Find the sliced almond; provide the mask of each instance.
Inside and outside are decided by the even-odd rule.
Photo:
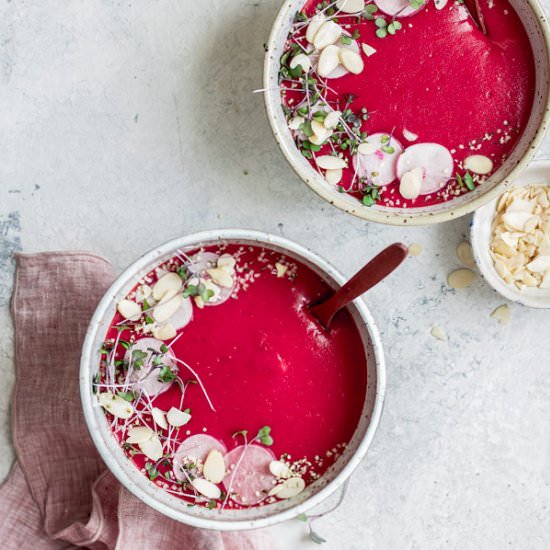
[[[302,478],[298,477],[292,477],[287,479],[280,485],[278,490],[276,493],[277,498],[282,499],[287,499],[292,498],[296,496],[304,490],[305,486],[305,482]]]
[[[337,68],[340,62],[339,53],[339,47],[332,45],[330,45],[323,49],[319,57],[317,69],[319,76],[326,78]]]
[[[278,478],[289,478],[292,474],[290,469],[288,465],[283,462],[278,460],[270,461],[269,468],[271,474]]]
[[[548,272],[543,276],[540,286],[541,289],[550,289],[550,272]]]
[[[321,24],[314,37],[313,44],[317,50],[323,50],[329,46],[335,44],[342,35],[342,28],[336,23],[329,20]]]
[[[130,403],[121,397],[110,392],[104,392],[99,394],[98,399],[99,404],[106,410],[114,416],[121,419],[126,419],[131,417],[134,413],[134,408]]]
[[[320,28],[326,20],[323,15],[318,14],[313,16],[307,28],[306,33],[306,39],[311,45],[313,42],[316,34]]]
[[[308,73],[311,68],[311,62],[308,56],[302,53],[301,53],[294,56],[291,60],[289,65],[291,69],[296,68],[299,64],[302,68],[303,72]]]
[[[195,478],[192,482],[193,487],[202,495],[210,499],[218,499],[221,495],[221,491],[219,487],[207,480],[203,478]]]
[[[173,290],[166,292],[161,302],[153,308],[153,319],[159,323],[163,323],[171,318],[181,306],[183,302],[183,298],[181,293],[177,293],[166,300],[166,296],[170,295],[171,292],[178,292]]]
[[[404,173],[400,179],[399,192],[405,199],[412,200],[416,199],[420,193],[422,182],[422,175],[423,173],[422,168],[418,167]]]
[[[206,271],[212,279],[214,283],[222,287],[226,288],[230,288],[234,285],[233,277],[225,270],[218,267],[217,268],[207,269]]]
[[[168,291],[178,291],[182,288],[183,284],[181,277],[175,273],[171,272],[167,273],[160,278],[153,287],[153,296],[155,300],[160,301]]]
[[[347,167],[346,161],[340,157],[329,155],[322,155],[317,157],[316,158],[316,162],[319,168],[326,170],[332,170],[343,169]]]
[[[203,476],[209,481],[213,483],[219,483],[225,478],[225,464],[223,456],[221,452],[217,450],[211,450],[205,460],[203,468]]]
[[[442,328],[435,324],[433,324],[431,330],[431,335],[435,338],[441,341],[445,341],[447,340],[447,336],[445,332]]]
[[[454,271],[449,274],[447,281],[450,288],[459,289],[463,289],[468,287],[472,284],[476,277],[475,273],[469,269],[462,268]]]
[[[288,270],[288,266],[277,262],[275,265],[276,272],[278,278],[283,278]]]
[[[318,139],[319,141],[323,142],[327,140],[332,134],[332,130],[326,128],[323,124],[313,120],[311,123],[311,127],[314,134]]]
[[[368,142],[363,142],[365,143],[361,143],[358,147],[358,153],[362,155],[370,155],[375,153],[378,149],[378,145]]]
[[[166,417],[165,412],[160,409],[156,407],[152,407],[152,415],[153,419],[157,425],[163,429],[167,430],[168,428],[168,424],[166,420]]]
[[[138,287],[136,291],[136,300],[141,303],[145,300],[150,298],[152,294],[152,288],[148,285],[145,284]]]
[[[526,266],[529,270],[535,273],[545,273],[550,271],[550,256],[539,255],[532,261]]]
[[[153,436],[149,439],[145,441],[138,443],[138,445],[143,454],[151,460],[156,461],[163,457],[164,452],[162,444],[157,434],[153,432]]]
[[[142,313],[142,309],[140,305],[133,301],[124,299],[120,301],[117,305],[117,309],[120,314],[127,320],[132,321],[138,321],[140,318]]]
[[[339,58],[340,62],[344,67],[348,71],[353,74],[359,74],[363,71],[364,67],[364,63],[362,58],[359,54],[352,50],[345,48],[339,48]]]
[[[217,263],[217,267],[229,272],[231,274],[235,272],[236,261],[235,257],[229,254],[222,254],[218,259]]]
[[[472,155],[465,158],[464,163],[464,168],[476,174],[481,175],[487,175],[492,171],[494,166],[493,162],[490,158],[483,155]]]
[[[417,243],[412,243],[408,248],[409,252],[409,255],[414,257],[418,256],[422,253],[423,249],[422,245],[421,245]]]
[[[343,174],[343,170],[341,169],[337,169],[335,170],[326,170],[325,174],[325,178],[328,183],[332,185],[337,185],[342,180]]]
[[[408,141],[411,142],[417,141],[419,136],[416,134],[406,129],[404,129],[402,133],[404,138]]]
[[[166,416],[168,422],[171,426],[176,427],[180,427],[186,424],[190,421],[191,417],[189,413],[182,411],[174,407],[172,407],[168,412]]]
[[[365,7],[365,0],[336,0],[336,8],[344,13],[357,13],[362,12]]]
[[[156,339],[165,341],[173,338],[177,335],[177,331],[171,323],[167,322],[152,329],[152,334]]]
[[[328,113],[324,120],[323,124],[325,128],[331,130],[335,128],[339,124],[341,116],[341,112],[339,111],[330,111],[332,112]]]
[[[472,248],[469,242],[461,242],[457,247],[456,253],[457,257],[461,263],[469,267],[475,267],[475,261]]]
[[[498,321],[500,324],[505,325],[509,323],[510,319],[510,309],[508,305],[504,304],[495,309],[491,314],[491,317]]]
[[[130,444],[139,444],[144,442],[152,438],[155,433],[150,427],[146,426],[131,426],[128,430],[128,436],[126,442]]]
[[[301,125],[305,122],[305,118],[304,118],[300,116],[296,116],[289,120],[288,125],[290,129],[295,131],[299,129]]]
[[[194,299],[195,304],[199,309],[203,309],[205,306],[204,302],[201,296],[195,296]]]
[[[513,230],[523,231],[526,223],[532,217],[530,213],[526,212],[507,212],[502,215],[502,220],[507,226]]]
[[[362,44],[362,49],[364,53],[367,57],[369,57],[375,54],[377,51],[375,48],[365,43]]]

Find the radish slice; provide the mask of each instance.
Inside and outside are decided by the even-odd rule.
[[[169,367],[174,371],[177,371],[177,365],[173,358],[173,353],[170,348],[164,355],[161,351],[161,347],[166,344],[162,341],[150,337],[137,340],[127,351],[124,358],[129,364],[133,364],[132,357],[133,351],[138,350],[149,354],[145,359],[141,368],[137,370],[132,368],[130,375],[130,380],[136,389],[140,389],[150,396],[156,396],[164,392],[171,386],[172,382],[163,382],[158,379],[159,368],[152,370],[151,360],[155,351],[163,358],[163,363]]]
[[[204,270],[216,267],[219,255],[211,252],[199,252],[191,258],[191,262],[188,268],[190,273],[197,275],[201,274]]]
[[[340,63],[334,70],[330,72],[326,78],[331,79],[335,79],[344,76],[349,73]],[[340,41],[336,44],[338,47],[348,49],[356,53],[360,54],[360,47],[357,41],[353,40],[351,44],[344,44]],[[319,51],[311,54],[309,57],[312,67],[316,73],[318,69]],[[344,31],[344,35],[348,35],[350,34]]]
[[[390,134],[378,133],[367,136],[366,143],[377,145],[377,149],[373,153],[367,154],[358,154],[354,156],[353,160],[357,175],[361,178],[365,178],[367,183],[372,183],[379,186],[384,186],[393,182],[396,178],[396,167],[397,159],[403,151],[403,145],[393,136],[389,141],[385,142]],[[384,148],[392,148],[393,152],[386,152],[381,149]]]
[[[192,320],[193,316],[193,306],[190,298],[185,298],[183,302],[176,312],[169,318],[168,322],[177,330],[178,330],[184,327]]]
[[[252,444],[246,447],[242,445],[229,452],[225,457],[226,470],[229,472],[223,480],[224,485],[232,500],[242,505],[248,505],[255,504],[263,500],[276,483],[276,479],[270,471],[270,463],[275,460],[274,454],[267,449],[258,445]],[[236,471],[235,468],[244,451],[244,455]]]
[[[410,4],[408,0],[374,0],[374,2],[379,9],[386,14],[395,17],[407,17],[413,15],[418,12],[422,10],[425,6],[425,4],[418,8],[413,8]]]
[[[179,446],[174,455],[173,462],[173,471],[176,478],[181,481],[186,480],[186,476],[182,472],[182,466],[189,462],[200,462],[204,464],[206,458],[212,450],[216,450],[225,455],[227,449],[222,442],[209,435],[203,434],[196,434],[185,439]]]
[[[408,147],[399,158],[397,165],[397,174],[400,179],[406,173],[416,168],[422,168],[422,182],[420,192],[421,195],[429,194],[437,191],[444,187],[452,176],[454,165],[453,157],[447,148],[439,144],[433,143],[420,143]]]

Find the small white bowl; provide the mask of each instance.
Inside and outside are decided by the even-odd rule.
[[[477,210],[473,218],[471,229],[471,241],[475,259],[479,269],[486,281],[498,292],[510,301],[517,302],[533,308],[550,308],[550,289],[527,288],[521,291],[513,285],[506,283],[496,272],[490,252],[490,245],[492,230],[492,225],[499,197]],[[517,187],[529,185],[550,184],[550,160],[534,161],[512,184]]]

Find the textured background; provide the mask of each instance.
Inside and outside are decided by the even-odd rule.
[[[366,297],[383,333],[388,359],[388,393],[384,417],[370,454],[354,476],[349,496],[338,511],[319,522],[316,529],[329,540],[326,549],[546,549],[550,544],[550,380],[550,313],[512,305],[512,323],[501,328],[488,314],[503,301],[480,280],[468,291],[453,292],[444,285],[447,273],[456,266],[455,247],[467,234],[469,218],[426,229],[403,229],[370,225],[329,207],[298,181],[275,146],[264,114],[262,98],[250,92],[261,85],[263,47],[280,0],[136,1],[117,2],[84,0],[28,2],[3,0],[0,10],[0,315],[0,479],[7,473],[13,458],[9,430],[9,398],[14,376],[11,327],[8,311],[14,250],[89,249],[107,256],[119,270],[146,250],[170,238],[196,230],[227,226],[252,227],[281,234],[314,248],[349,274],[381,247],[397,239],[424,245],[423,255],[409,259],[401,271]],[[273,529],[289,549],[315,546],[303,539],[303,524],[295,521]],[[438,323],[450,336],[445,344],[430,337],[431,323]],[[550,153],[549,141],[541,155]]]

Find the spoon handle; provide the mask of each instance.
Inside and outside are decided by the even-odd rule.
[[[341,309],[385,278],[397,268],[404,260],[408,254],[408,249],[404,244],[398,243],[394,243],[382,251],[368,263],[328,299],[322,303],[311,308],[311,312],[318,318],[325,327],[328,327],[337,311]]]

